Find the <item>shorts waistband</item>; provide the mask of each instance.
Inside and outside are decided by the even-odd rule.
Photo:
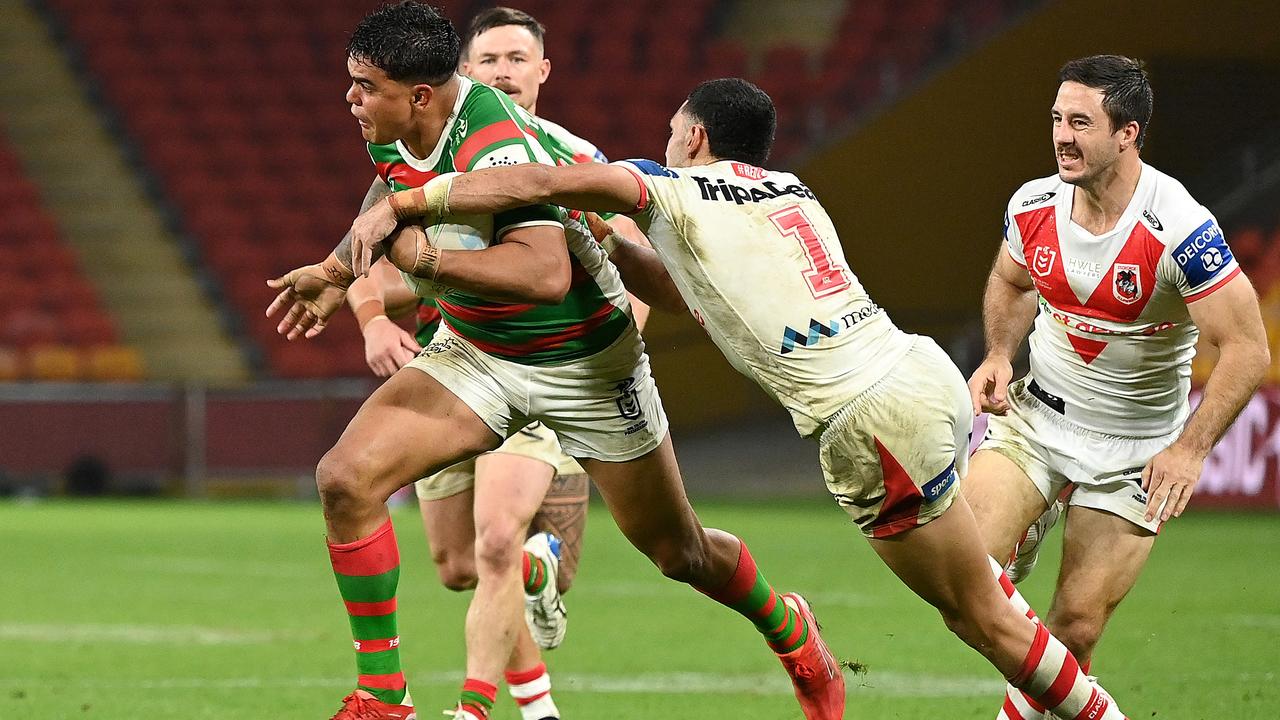
[[[1067,416],[1065,399],[1047,392],[1033,378],[1026,385],[1028,392],[1046,406],[1061,415]]]

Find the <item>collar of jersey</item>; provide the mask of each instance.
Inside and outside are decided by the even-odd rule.
[[[429,156],[425,159],[417,159],[405,144],[399,138],[395,144],[401,156],[409,166],[418,171],[425,172],[430,172],[434,171],[439,162],[442,153],[459,115],[461,107],[473,84],[472,80],[464,76],[459,76],[460,81],[458,93],[455,104],[435,146]]]
[[[1141,165],[1139,181],[1136,185],[1132,197],[1111,231],[1098,235],[1089,232],[1075,222],[1072,218],[1074,199],[1074,186],[1064,183],[1067,189],[1059,202],[1060,217],[1065,217],[1072,230],[1084,236],[1095,240],[1109,237],[1127,225],[1130,217],[1135,217],[1145,202],[1142,198],[1153,180],[1153,171],[1144,161]]]

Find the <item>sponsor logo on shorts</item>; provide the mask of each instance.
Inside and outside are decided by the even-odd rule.
[[[817,344],[824,338],[829,338],[851,328],[858,323],[882,312],[881,308],[873,303],[856,311],[848,313],[835,320],[824,322],[814,319],[810,320],[807,335],[786,325],[784,329],[780,352],[785,355],[791,353],[797,347],[809,347]]]
[[[922,495],[924,496],[926,502],[932,503],[943,497],[950,488],[954,485],[957,480],[957,474],[953,464],[921,488]]]
[[[445,339],[431,342],[419,353],[420,358],[432,355],[439,354],[449,351],[456,345],[456,341],[452,338]]]
[[[621,418],[631,420],[642,418],[642,411],[634,378],[629,377],[615,384],[613,389],[619,393],[615,401]]]
[[[623,435],[629,435],[634,434],[646,428],[648,424],[646,419],[641,421],[630,426],[624,430]]]
[[[1132,495],[1131,499],[1141,504],[1146,505],[1148,502],[1148,495],[1142,492],[1137,492]]]

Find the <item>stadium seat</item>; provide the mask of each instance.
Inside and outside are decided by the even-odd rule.
[[[16,350],[8,347],[0,346],[0,382],[11,382],[23,378],[23,370],[21,356]]]
[[[101,345],[90,348],[85,362],[86,368],[85,375],[87,379],[95,381],[138,381],[143,379],[145,375],[143,363],[137,351],[131,347],[115,345]]]
[[[28,352],[29,375],[31,379],[43,381],[74,381],[83,379],[83,367],[81,354],[73,347],[66,345],[56,345],[52,344],[33,347]]]
[[[279,0],[267,4],[238,0],[154,0],[140,13],[131,0],[46,0],[66,28],[93,80],[99,83],[188,232],[195,237],[205,264],[217,276],[248,335],[269,348],[278,341],[261,317],[264,274],[316,260],[348,228],[371,174],[370,163],[342,97],[348,84],[340,63],[351,28],[374,5],[346,0]],[[704,38],[726,24],[725,12],[742,11],[720,0],[689,0],[667,3],[621,0],[593,3],[590,12],[556,0],[532,0],[520,6],[544,22],[554,71],[538,109],[599,146],[611,158],[661,155],[668,117],[699,79],[748,76],[775,96],[781,122],[773,161],[783,164],[830,127],[875,103],[886,88],[900,87],[940,52],[941,19],[958,12],[981,24],[1002,13],[1002,0],[859,0],[848,2],[825,55],[813,58],[807,49],[784,46],[771,50],[752,68],[748,48],[728,37]],[[343,343],[342,358],[315,362],[315,348],[264,353],[279,376],[330,375],[349,371],[364,375],[355,326],[335,326],[326,331]],[[458,26],[480,6],[469,0],[435,0]],[[307,197],[308,211],[290,213],[284,190]],[[46,232],[30,217],[13,220],[23,235]],[[898,84],[882,82],[885,63],[895,68]]]

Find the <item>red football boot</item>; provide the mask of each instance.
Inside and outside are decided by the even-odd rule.
[[[793,651],[778,656],[792,679],[796,696],[807,720],[842,720],[845,706],[845,682],[839,665],[820,636],[820,628],[806,600],[797,593],[786,593],[781,596],[784,602],[803,617],[807,623],[809,631],[805,644]]]
[[[343,708],[330,720],[418,720],[414,706],[395,705],[382,702],[366,691],[358,689],[343,699]]]

